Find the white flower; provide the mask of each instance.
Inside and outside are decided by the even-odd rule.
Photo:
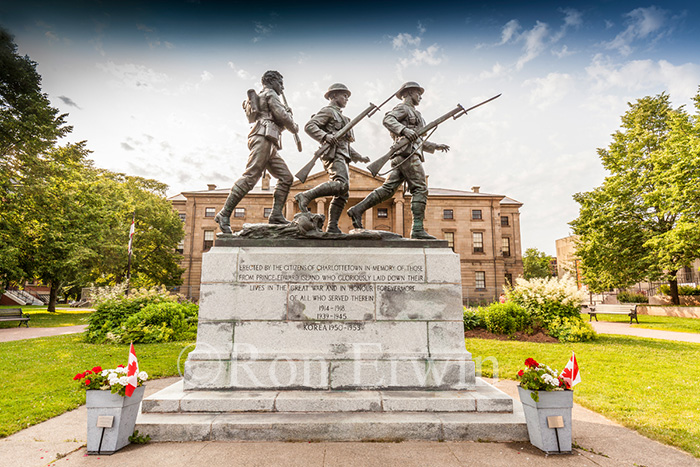
[[[148,379],[148,375],[146,372],[142,371],[138,373],[138,379],[142,381],[146,381]]]

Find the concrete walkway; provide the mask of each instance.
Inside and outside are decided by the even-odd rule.
[[[547,456],[527,443],[448,442],[352,443],[216,442],[154,443],[143,445],[130,445],[111,456],[88,456],[86,452],[86,410],[84,406],[0,440],[0,464],[4,467],[80,466],[119,467],[166,466],[170,467],[226,465],[231,466],[396,466],[404,467],[421,466],[645,466],[700,466],[700,461],[681,451],[644,437],[576,404],[573,410],[573,439],[575,448],[573,454]],[[489,381],[513,397],[518,404],[516,382],[505,380]],[[175,382],[177,377],[148,382],[146,396]]]
[[[696,333],[687,333],[683,332],[667,331],[648,329],[632,327],[629,323],[614,322],[592,321],[591,323],[596,332],[603,334],[614,334],[650,338],[695,343],[700,343],[700,334]]]
[[[43,337],[54,336],[67,334],[82,333],[87,327],[87,325],[37,328],[38,327],[24,327],[6,328],[0,329],[0,342],[4,342]]]

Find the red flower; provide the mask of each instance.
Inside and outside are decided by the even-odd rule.
[[[85,385],[88,386],[89,386],[91,382],[88,378],[85,382]]]
[[[539,365],[533,358],[529,358],[525,360],[525,365],[529,367],[530,368],[535,368]]]
[[[118,368],[122,368],[126,367],[122,364],[121,364],[116,367]]]
[[[94,373],[90,370],[86,370],[84,374],[85,375],[86,375]]]
[[[74,376],[73,380],[77,380],[76,381],[81,379],[85,376],[83,375],[85,374],[79,373]]]
[[[92,372],[96,373],[100,373],[102,372],[102,368],[99,366],[97,366],[92,369]]]
[[[522,369],[518,372],[518,376],[521,377],[524,375],[524,371]]]

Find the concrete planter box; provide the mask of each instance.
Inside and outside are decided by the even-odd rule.
[[[145,390],[145,386],[139,386],[130,397],[123,397],[110,391],[94,390],[86,390],[87,422],[87,446],[88,454],[112,454],[130,443],[128,439],[133,433],[140,406]],[[113,416],[111,427],[106,428],[98,427],[98,417]]]
[[[573,391],[568,390],[562,391],[539,391],[539,402],[535,402],[531,396],[532,391],[518,386],[519,396],[524,410],[530,442],[534,446],[547,453],[571,452],[572,446],[572,421]],[[563,420],[563,428],[549,428],[548,417],[561,416]]]

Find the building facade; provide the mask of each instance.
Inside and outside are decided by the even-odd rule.
[[[523,272],[520,231],[520,203],[503,195],[482,193],[477,186],[470,191],[430,188],[424,224],[428,233],[446,241],[460,255],[464,301],[469,304],[486,303],[496,300],[505,283],[510,283]],[[213,219],[226,200],[229,189],[219,189],[214,185],[209,185],[207,190],[184,192],[169,199],[185,224],[185,239],[178,248],[183,255],[182,262],[185,271],[180,293],[198,301],[202,254],[212,247],[219,227]],[[367,229],[393,231],[405,237],[410,236],[412,221],[409,193],[399,189],[391,199],[366,211],[363,217],[363,224]],[[260,185],[251,190],[237,207],[231,218],[231,227],[234,232],[242,229],[244,223],[266,223],[271,210],[274,186],[270,186],[270,178],[266,176]],[[380,177],[375,178],[368,172],[350,165],[350,196],[346,208],[354,206],[385,180]],[[304,184],[297,181],[293,184],[287,201],[285,215],[290,221],[299,210],[294,201],[295,195],[328,180],[325,171],[311,175]],[[330,197],[313,200],[309,206],[310,211],[327,215]],[[350,218],[343,213],[339,223],[341,230],[346,233],[352,229]]]

